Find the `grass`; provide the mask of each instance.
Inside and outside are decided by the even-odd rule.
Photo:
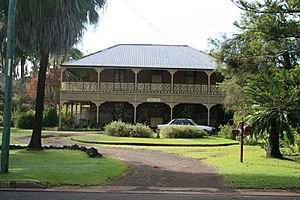
[[[53,185],[102,185],[123,175],[127,171],[127,167],[123,162],[107,157],[95,159],[96,158],[89,158],[85,153],[80,151],[62,150],[31,151],[28,150],[12,150],[10,153],[10,169],[9,174],[0,174],[0,181],[20,181],[41,182]]]
[[[111,136],[103,134],[88,134],[90,135],[82,136],[72,136],[72,140],[91,143],[116,144],[138,144],[136,143],[143,144],[153,144],[160,145],[158,144],[175,145],[217,145],[237,143],[237,142],[230,140],[222,138],[216,137],[212,137],[210,136],[202,138],[177,139],[171,138],[143,138],[123,137],[119,137]]]

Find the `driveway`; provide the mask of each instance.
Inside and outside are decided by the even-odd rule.
[[[187,158],[177,155],[164,153],[159,151],[122,148],[98,148],[101,153],[125,161],[130,167],[129,173],[121,179],[113,182],[109,185],[118,186],[140,186],[141,188],[146,187],[165,187],[170,188],[174,187],[179,188],[208,188],[206,189],[215,188],[221,190],[229,190],[229,189],[225,182],[223,177],[219,175],[217,171],[213,168],[208,166],[200,161]]]
[[[187,189],[200,188],[209,190],[224,191],[229,191],[230,189],[227,185],[223,177],[219,175],[216,169],[207,165],[200,161],[183,157],[178,155],[165,153],[159,151],[124,148],[110,148],[97,146],[96,148],[105,156],[108,156],[119,159],[127,163],[130,167],[128,174],[119,180],[114,181],[109,184],[111,186],[130,186],[137,187],[141,189],[152,188],[178,188]],[[75,144],[77,142],[71,143],[67,143],[63,140],[65,137],[72,136],[72,134],[68,135],[47,134],[43,140],[43,145],[51,145],[58,146]],[[22,138],[21,141],[27,143],[30,138]],[[85,146],[93,146],[89,144]]]

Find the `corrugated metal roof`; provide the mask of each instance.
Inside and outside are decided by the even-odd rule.
[[[209,55],[205,53],[193,48],[186,45],[171,45],[137,44],[120,44],[86,56],[79,59],[75,60],[62,64],[62,66],[87,67],[117,67],[128,68],[126,67],[135,68],[159,68],[182,69],[207,69],[211,70],[215,69],[216,64],[214,59]]]

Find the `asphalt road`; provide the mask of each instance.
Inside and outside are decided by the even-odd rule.
[[[29,191],[31,192],[11,191],[0,191],[0,199],[3,200],[64,200],[99,200],[97,199],[106,200],[166,200],[196,200],[200,199],[215,200],[260,200],[282,200],[280,199],[289,200],[295,200],[300,199],[300,197],[282,197],[268,196],[270,197],[265,196],[261,197],[257,196],[245,196],[237,195],[231,194],[233,195],[226,194],[222,195],[202,194],[187,194],[167,193],[163,194],[147,193],[136,193],[132,194],[128,193],[129,194],[123,193],[94,193],[72,192],[35,192]]]

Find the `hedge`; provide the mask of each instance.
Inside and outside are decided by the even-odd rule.
[[[152,134],[154,134],[150,127],[147,126],[139,123],[135,125],[130,124],[119,121],[114,121],[104,127],[105,133],[105,134],[113,136],[126,137],[138,137],[147,138],[151,137]]]
[[[160,134],[164,136],[166,138],[201,138],[207,135],[207,133],[205,130],[190,126],[185,125],[179,126],[173,125],[175,126],[170,126],[162,129],[160,132]]]

